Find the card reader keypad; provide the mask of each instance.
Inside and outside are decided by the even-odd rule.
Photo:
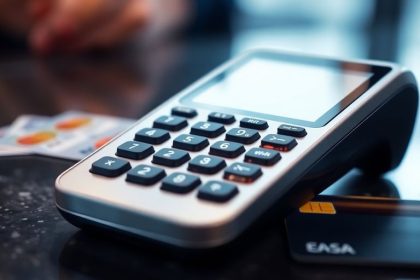
[[[133,136],[133,140],[124,142],[119,145],[115,153],[117,157],[105,156],[94,162],[89,172],[106,177],[117,177],[126,173],[126,181],[136,185],[151,186],[160,182],[160,188],[162,192],[182,194],[197,192],[196,197],[202,201],[217,202],[227,202],[240,193],[241,184],[249,184],[254,182],[264,175],[264,169],[277,164],[282,159],[281,152],[289,153],[298,143],[295,137],[301,138],[307,135],[305,128],[284,124],[270,128],[267,120],[245,117],[237,121],[234,115],[217,112],[209,113],[207,120],[199,119],[197,109],[179,106],[172,108],[170,115],[157,117],[154,121],[152,127],[144,127],[138,130]],[[170,168],[180,167],[188,162],[184,172],[173,172]],[[173,136],[172,147],[167,147],[168,144],[158,147],[168,141]],[[215,180],[206,180],[205,176],[217,176]],[[188,129],[190,120],[194,122]],[[134,161],[140,161],[136,165]]]

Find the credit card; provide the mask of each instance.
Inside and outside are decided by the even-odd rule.
[[[292,257],[297,261],[316,263],[355,264],[366,265],[420,265],[420,201],[401,200],[393,198],[354,197],[340,197],[320,195],[290,215],[285,220],[290,252]]]
[[[127,128],[135,122],[133,120],[121,118],[76,112],[68,112],[54,119],[48,126],[44,128],[44,131],[49,131],[55,133],[55,137],[49,141],[42,143],[35,148],[36,153],[38,154],[75,160],[80,160],[110,140],[119,133]]]
[[[41,128],[47,124],[51,119],[51,117],[42,116],[36,115],[23,115],[19,117],[9,126],[9,127],[7,131],[4,135],[4,136],[11,135],[17,135],[36,130]]]
[[[76,160],[80,160],[107,142],[120,132],[124,130],[134,123],[134,120],[72,111],[50,118],[37,116],[22,116],[16,120],[2,138],[0,138],[0,156],[4,155],[8,156],[18,154],[35,154],[65,159]]]

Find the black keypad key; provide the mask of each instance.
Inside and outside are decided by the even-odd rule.
[[[297,141],[292,137],[283,135],[275,134],[269,134],[263,138],[261,142],[261,147],[264,148],[277,150],[282,151],[289,151],[294,148],[297,144]]]
[[[127,173],[126,181],[135,183],[143,185],[152,185],[156,183],[166,176],[166,174],[164,170],[160,168],[146,165],[138,165]]]
[[[150,155],[154,153],[154,147],[149,144],[144,143],[135,141],[128,141],[118,146],[116,154],[118,156],[136,160],[143,159]]]
[[[187,107],[178,106],[173,108],[172,107],[171,114],[174,115],[188,118],[192,118],[196,116],[197,116],[197,112],[195,109]]]
[[[178,131],[187,126],[188,124],[187,120],[183,117],[175,116],[162,116],[160,117],[154,121],[153,126],[155,128],[159,128],[171,131]]]
[[[90,170],[88,170],[92,173],[108,177],[116,177],[122,174],[127,171],[131,168],[131,166],[129,162],[125,160],[112,157],[108,156],[105,156],[98,160],[93,163]]]
[[[217,123],[211,122],[197,122],[191,129],[191,134],[207,137],[214,138],[220,135],[226,131],[223,125]]]
[[[276,163],[281,159],[280,153],[276,151],[267,149],[259,148],[252,148],[252,149],[248,151],[245,155],[245,162],[268,166],[274,165]]]
[[[210,144],[207,138],[201,136],[185,134],[182,134],[175,138],[173,142],[173,147],[185,150],[193,151],[197,151],[201,150]]]
[[[226,162],[222,159],[217,157],[204,155],[199,155],[190,161],[188,166],[188,170],[194,172],[206,174],[214,174],[226,167]]]
[[[136,133],[135,138],[136,141],[139,141],[151,144],[160,144],[166,141],[170,138],[169,132],[165,130],[156,128],[144,128],[142,129]]]
[[[246,144],[250,144],[254,142],[260,138],[260,135],[257,130],[245,128],[231,128],[226,134],[225,140],[232,141],[241,143]]]
[[[235,122],[235,118],[233,115],[222,113],[217,112],[213,112],[208,115],[208,121],[220,123],[225,124],[231,124]]]
[[[176,167],[181,165],[188,161],[190,159],[190,155],[187,152],[180,150],[168,148],[163,148],[156,153],[154,154],[152,162],[156,164],[172,167]]]
[[[231,199],[232,198],[239,192],[237,187],[235,185],[223,182],[217,181],[209,181],[200,187],[198,191],[198,195],[197,195],[199,199],[207,200],[217,202],[225,202]]]
[[[240,122],[240,126],[245,128],[249,128],[259,130],[264,130],[268,128],[268,125],[267,121],[259,119],[249,118],[243,118]]]
[[[286,135],[296,137],[303,137],[307,135],[305,128],[295,126],[284,124],[283,124],[278,127],[278,134]]]
[[[234,163],[229,166],[229,167],[225,169],[224,178],[231,181],[235,181],[243,183],[249,183],[254,181],[263,174],[260,167],[256,165],[252,164],[244,163]]]
[[[166,177],[162,182],[162,184],[161,189],[167,191],[178,193],[187,193],[191,191],[197,187],[201,184],[201,181],[199,177],[182,173],[178,172],[176,172]]]
[[[213,155],[220,156],[228,158],[234,158],[245,152],[245,149],[243,145],[238,143],[226,141],[218,141],[211,146],[210,149],[209,153]]]

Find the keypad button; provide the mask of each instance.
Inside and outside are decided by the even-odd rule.
[[[296,137],[303,137],[307,135],[305,128],[295,126],[284,124],[283,124],[278,127],[278,134],[286,135]]]
[[[234,163],[229,166],[229,167],[225,169],[224,178],[228,180],[233,181],[244,183],[249,183],[254,181],[263,174],[260,167],[256,165],[252,164],[244,163]]]
[[[156,153],[154,154],[152,162],[156,164],[172,167],[176,167],[181,165],[188,161],[190,159],[190,155],[187,152],[180,150],[168,148],[163,148]]]
[[[143,159],[150,155],[154,153],[154,147],[149,144],[144,143],[135,141],[128,141],[118,146],[116,154],[118,156],[136,160]]]
[[[212,138],[214,138],[220,135],[226,131],[223,125],[217,123],[211,122],[197,122],[191,129],[191,134],[207,137]]]
[[[199,199],[207,200],[217,202],[225,202],[231,199],[232,198],[239,192],[237,186],[228,183],[217,181],[209,181],[200,187],[198,191],[198,195],[197,195]]]
[[[143,185],[152,185],[156,183],[166,176],[166,175],[165,171],[161,168],[145,165],[138,165],[127,173],[126,181]]]
[[[245,152],[245,149],[243,145],[238,143],[226,141],[218,141],[211,146],[210,149],[209,153],[213,155],[220,156],[228,158],[234,158]]]
[[[158,128],[167,130],[172,131],[178,131],[187,126],[188,124],[187,120],[183,117],[175,116],[162,116],[160,117],[154,121],[153,126],[154,128]]]
[[[226,134],[225,140],[232,141],[241,143],[246,144],[250,144],[254,142],[260,138],[260,135],[257,130],[245,128],[231,128]]]
[[[152,144],[160,144],[166,141],[170,138],[169,132],[165,130],[156,128],[144,128],[137,132],[135,136],[135,140],[138,141],[147,143]]]
[[[289,151],[294,148],[297,144],[297,141],[292,137],[283,135],[273,134],[269,134],[263,138],[261,142],[261,147],[264,148],[277,150],[282,151]]]
[[[259,119],[251,118],[243,118],[240,122],[240,126],[245,128],[249,128],[259,130],[264,130],[268,128],[268,124],[267,121]]]
[[[175,138],[173,142],[173,147],[185,150],[194,151],[198,151],[203,149],[210,144],[207,138],[200,136],[186,134],[182,134]]]
[[[235,118],[233,115],[229,114],[222,113],[218,112],[213,112],[208,115],[208,121],[220,123],[225,124],[231,124],[235,122]]]
[[[217,157],[204,155],[199,155],[190,161],[188,166],[188,170],[194,172],[206,174],[214,174],[226,167],[226,162],[222,159]]]
[[[269,166],[273,165],[278,162],[281,158],[280,153],[276,151],[267,149],[259,148],[252,148],[252,149],[248,151],[245,155],[245,157],[244,161],[250,163],[258,164],[260,165]]]
[[[196,116],[197,116],[197,112],[195,109],[187,107],[178,106],[173,108],[172,107],[171,114],[174,115],[188,118],[192,118]]]
[[[116,177],[122,174],[127,171],[131,168],[131,166],[129,162],[125,160],[112,157],[108,156],[105,156],[98,160],[93,163],[91,167],[90,172],[95,174],[104,176],[109,177]]]
[[[162,182],[162,184],[161,189],[167,191],[178,193],[187,193],[191,191],[197,187],[201,184],[201,181],[199,177],[182,173],[178,172],[176,172],[166,177]]]

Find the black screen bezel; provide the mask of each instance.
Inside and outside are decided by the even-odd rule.
[[[358,98],[369,89],[378,81],[391,71],[391,67],[344,61],[322,58],[280,53],[264,51],[259,51],[248,54],[234,64],[223,71],[217,74],[210,79],[181,98],[180,102],[186,105],[201,108],[228,113],[245,115],[263,119],[289,123],[314,128],[325,126],[329,122]],[[343,69],[360,72],[372,73],[372,76],[364,83],[359,86],[332,107],[315,121],[310,121],[291,118],[284,116],[279,116],[257,112],[238,109],[232,107],[216,106],[192,101],[193,99],[205,89],[223,80],[230,73],[234,71],[250,60],[256,58],[260,58],[273,60],[286,61],[284,62],[325,67],[332,67],[336,69]]]

